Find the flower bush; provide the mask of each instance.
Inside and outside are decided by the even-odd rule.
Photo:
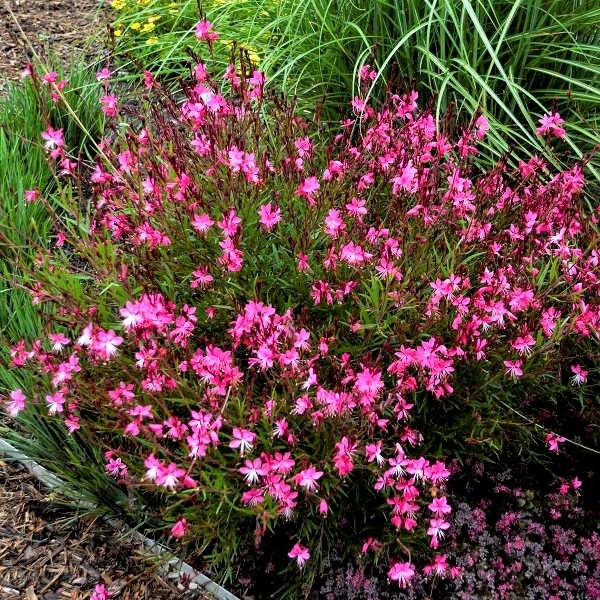
[[[438,126],[432,112],[419,107],[417,93],[392,94],[377,107],[358,96],[351,102],[352,115],[333,136],[296,116],[292,103],[264,92],[265,75],[243,64],[214,79],[202,61],[175,95],[162,88],[149,71],[143,74],[148,96],[137,106],[117,98],[108,68],[98,75],[104,89],[99,102],[109,124],[93,167],[78,166],[68,155],[61,129],[49,125],[41,134],[47,153],[73,187],[91,186],[93,207],[74,204],[70,214],[56,217],[56,243],[51,252],[39,251],[29,285],[34,302],[48,308],[47,337],[29,343],[22,339],[11,348],[12,366],[35,372],[32,389],[10,391],[5,407],[15,417],[31,403],[47,406],[49,418],[61,418],[68,430],[92,433],[105,451],[107,476],[133,489],[145,490],[174,539],[195,544],[214,565],[228,565],[253,543],[260,547],[275,538],[285,560],[308,572],[295,579],[307,585],[330,548],[345,539],[347,551],[385,559],[390,580],[405,588],[418,573],[435,576],[430,566],[446,560],[437,552],[449,527],[452,507],[444,489],[449,476],[444,448],[424,453],[418,447],[437,431],[420,431],[412,417],[426,403],[441,415],[457,396],[466,404],[495,382],[507,388],[538,384],[563,361],[562,344],[585,344],[599,332],[597,218],[582,202],[584,180],[581,165],[556,173],[535,155],[512,171],[502,162],[489,172],[477,172],[472,161],[489,125],[481,113],[463,128],[450,116]],[[199,42],[211,46],[218,38],[210,22],[203,21],[194,29]],[[541,121],[539,135],[560,136],[559,114]],[[583,361],[564,365],[583,386],[590,371]],[[543,431],[550,449],[557,452],[567,439],[558,431]],[[367,66],[360,75],[365,91],[373,72]]]

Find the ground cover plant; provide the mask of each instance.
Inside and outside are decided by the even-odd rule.
[[[32,378],[26,388],[11,388],[4,406],[13,418],[46,413],[105,456],[106,472],[125,490],[142,493],[175,539],[180,539],[231,579],[243,552],[272,540],[282,550],[277,570],[287,572],[287,592],[307,591],[327,554],[343,540],[345,553],[383,562],[390,579],[405,588],[418,573],[435,576],[445,562],[442,546],[453,509],[444,487],[452,472],[446,461],[461,453],[477,419],[457,424],[464,429],[448,440],[452,413],[472,410],[485,397],[490,413],[479,414],[479,422],[522,415],[533,402],[547,403],[547,389],[560,389],[567,403],[581,402],[584,412],[593,407],[593,393],[565,392],[598,386],[593,351],[599,329],[597,215],[583,199],[585,179],[580,163],[559,172],[535,155],[514,168],[503,162],[484,172],[473,166],[478,144],[488,136],[488,119],[479,113],[462,123],[449,113],[437,130],[434,115],[411,90],[398,90],[379,103],[367,99],[373,70],[360,71],[362,90],[336,134],[298,117],[293,103],[265,92],[265,76],[245,60],[213,78],[204,62],[193,65],[193,78],[174,93],[163,88],[149,71],[141,74],[149,96],[134,105],[114,92],[110,67],[99,70],[99,104],[109,123],[89,171],[71,162],[62,128],[48,121],[39,132],[49,159],[62,169],[64,214],[53,213],[54,248],[36,248],[35,267],[25,282],[35,304],[43,308],[44,336],[16,342],[10,351],[12,367]],[[577,440],[531,415],[526,431],[554,453]],[[549,143],[565,136],[561,115],[551,112],[538,122],[537,134]],[[215,44],[218,35],[209,21],[200,21],[194,29],[203,54]],[[90,185],[95,206],[90,213],[69,190]],[[506,431],[488,434],[499,445]],[[57,94],[57,81],[50,81],[46,91]]]
[[[410,1],[376,0],[338,3],[327,0],[296,2],[289,0],[210,0],[199,3],[193,0],[114,0],[116,48],[130,59],[142,58],[145,65],[163,76],[182,74],[189,51],[195,49],[194,28],[200,8],[221,34],[214,44],[215,56],[226,65],[232,48],[243,48],[275,86],[299,97],[300,108],[311,114],[317,106],[334,120],[347,99],[356,92],[357,73],[366,64],[372,64],[378,73],[371,83],[370,93],[382,97],[389,81],[410,81],[423,96],[436,98],[436,117],[453,106],[464,119],[482,107],[494,126],[479,150],[489,165],[505,154],[523,159],[531,152],[542,153],[549,161],[557,158],[535,134],[537,117],[554,109],[567,118],[565,146],[576,159],[591,152],[599,142],[598,109],[600,99],[599,8],[594,0],[509,1],[475,0]],[[588,165],[597,180],[599,172],[595,155]]]
[[[501,472],[488,472],[482,463],[473,463],[463,471],[464,476],[460,489],[461,501],[457,503],[445,548],[447,558],[431,567],[440,573],[453,568],[455,576],[442,578],[435,581],[422,576],[416,577],[411,588],[401,591],[393,590],[377,570],[358,565],[330,565],[322,579],[320,595],[327,600],[354,599],[378,600],[388,598],[403,600],[434,597],[473,600],[484,598],[525,599],[596,599],[600,597],[600,536],[596,511],[585,507],[580,494],[582,483],[577,477],[556,482],[543,494],[539,486],[534,490],[522,486],[519,468]]]

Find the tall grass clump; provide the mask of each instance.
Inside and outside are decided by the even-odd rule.
[[[435,103],[434,115],[437,119],[451,107],[464,117],[481,108],[493,124],[493,131],[482,149],[482,155],[492,162],[505,155],[513,159],[536,151],[559,166],[558,158],[535,135],[537,117],[553,108],[568,117],[565,149],[570,158],[582,159],[600,142],[600,8],[595,0],[357,0],[352,2],[272,0],[207,0],[199,5],[221,34],[214,51],[221,62],[227,64],[232,48],[245,49],[275,85],[289,94],[297,94],[302,108],[311,113],[318,105],[334,120],[348,96],[356,90],[359,69],[369,63],[378,71],[370,92],[381,97],[390,81],[408,83]],[[198,16],[198,4],[193,0],[135,2],[131,0],[115,0],[117,47],[133,57],[140,57],[163,76],[182,74],[187,54],[193,46],[193,28]],[[592,156],[588,166],[597,180],[600,176],[598,157]]]

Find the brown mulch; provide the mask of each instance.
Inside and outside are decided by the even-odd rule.
[[[33,59],[30,43],[36,52],[46,57],[50,54],[55,55],[66,65],[76,49],[84,47],[88,42],[88,38],[101,27],[99,18],[100,3],[96,0],[0,0],[0,91],[5,80],[17,80],[25,65]],[[18,21],[18,27],[11,15],[11,11]]]
[[[207,600],[207,596],[197,590],[182,591],[171,581],[164,580],[151,565],[146,554],[133,541],[120,541],[113,528],[102,520],[80,517],[52,500],[52,495],[21,466],[0,461],[0,600],[82,600],[88,597],[97,583],[104,583],[115,600],[168,600],[202,598]]]

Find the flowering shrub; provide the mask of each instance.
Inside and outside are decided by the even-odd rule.
[[[61,129],[50,126],[41,134],[50,159],[63,167],[62,175],[92,186],[94,205],[88,225],[81,207],[63,221],[53,252],[39,254],[30,289],[35,302],[52,308],[47,338],[13,346],[12,365],[37,372],[35,388],[11,391],[5,407],[15,417],[31,402],[47,405],[49,415],[61,418],[68,430],[92,432],[105,447],[106,473],[126,486],[148,489],[175,539],[197,542],[206,557],[226,565],[251,538],[257,546],[275,532],[286,556],[301,569],[315,568],[332,544],[348,539],[348,549],[387,557],[389,579],[406,588],[419,571],[433,577],[436,570],[412,556],[437,550],[450,526],[452,508],[444,490],[450,472],[436,452],[424,457],[418,447],[430,432],[419,432],[410,415],[426,398],[435,398],[437,412],[458,395],[466,399],[498,379],[507,387],[540,380],[560,358],[560,344],[599,335],[597,217],[586,212],[580,197],[585,182],[580,165],[555,174],[536,156],[510,172],[502,163],[490,172],[476,173],[471,161],[489,126],[481,114],[468,127],[438,130],[432,113],[419,108],[415,92],[392,96],[379,108],[357,97],[352,102],[353,117],[343,121],[339,133],[330,137],[297,117],[290,103],[265,95],[263,74],[230,66],[220,81],[212,78],[202,62],[176,97],[164,91],[149,72],[143,74],[149,100],[137,111],[113,94],[109,70],[98,73],[104,89],[99,105],[114,126],[100,142],[98,160],[88,174],[69,161]],[[198,41],[211,45],[217,38],[210,22],[201,22],[195,30]],[[558,135],[560,123],[555,117],[540,124],[540,135]],[[571,364],[577,385],[586,383],[586,365]],[[550,449],[558,451],[565,438],[548,430]],[[443,554],[434,554],[429,565],[444,562]],[[368,86],[369,67],[360,76]]]

